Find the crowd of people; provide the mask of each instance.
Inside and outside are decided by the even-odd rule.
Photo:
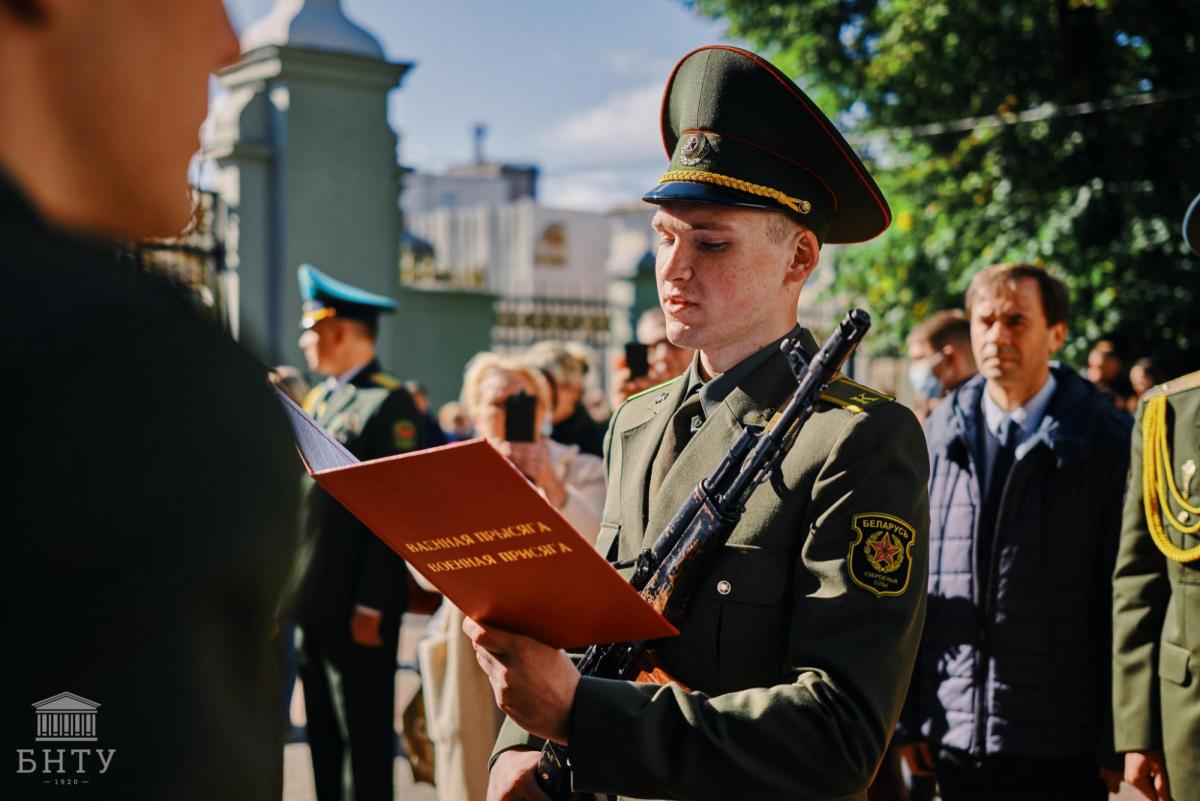
[[[1114,589],[1133,417],[1139,399],[1162,381],[1146,358],[1134,363],[1127,383],[1121,384],[1122,363],[1110,341],[1096,343],[1081,374],[1053,360],[1066,337],[1069,300],[1067,287],[1042,268],[1004,263],[978,273],[967,291],[965,309],[938,312],[914,328],[908,338],[909,372],[931,459],[929,600],[919,658],[892,747],[870,791],[873,799],[1027,798],[1034,785],[1048,798],[1103,798],[1126,778],[1144,790],[1166,775],[1164,759],[1151,748],[1125,761],[1113,745],[1111,649]],[[467,366],[461,399],[445,405],[439,415],[448,439],[484,436],[509,458],[590,542],[599,530],[605,493],[601,443],[607,421],[590,418],[582,403],[592,355],[580,345],[545,342],[518,354],[481,353]],[[440,799],[470,799],[484,796],[491,748],[502,719],[485,674],[477,669],[458,609],[444,603],[421,647],[420,665]],[[695,351],[670,344],[662,309],[647,310],[635,330],[649,357],[646,375],[633,376],[623,356],[612,365],[612,407],[618,409],[632,396],[689,372]],[[505,437],[505,400],[520,391],[537,399],[536,437],[529,443],[513,443]]]
[[[379,319],[397,304],[306,265],[299,268],[301,346],[313,387],[295,369],[277,369],[271,380],[332,437],[359,460],[410,453],[474,435],[485,438],[616,567],[626,571],[749,429],[779,434],[779,457],[722,521],[725,538],[684,553],[689,597],[664,609],[679,635],[655,642],[646,676],[583,674],[565,651],[440,605],[419,655],[433,777],[443,798],[545,801],[539,749],[553,742],[572,790],[628,798],[857,800],[939,796],[946,801],[1101,799],[1123,779],[1151,801],[1200,799],[1199,481],[1200,372],[1165,381],[1152,361],[1133,364],[1127,388],[1116,347],[1098,342],[1084,377],[1053,359],[1066,340],[1071,298],[1060,279],[1032,264],[995,264],[973,275],[961,310],[937,315],[913,331],[908,343],[924,421],[892,397],[833,373],[797,428],[776,430],[805,358],[820,370],[828,354],[796,320],[797,303],[825,245],[868,241],[888,229],[892,214],[878,184],[834,123],[779,69],[754,53],[722,44],[689,52],[670,73],[660,119],[669,167],[643,198],[653,205],[659,309],[638,322],[640,345],[615,364],[609,421],[588,415],[588,358],[571,344],[542,343],[523,353],[480,353],[466,367],[460,400],[435,419],[422,386],[391,375],[376,357]],[[0,0],[0,231],[15,347],[4,411],[14,471],[3,487],[9,534],[0,568],[2,626],[12,646],[0,691],[0,742],[16,769],[0,773],[0,796],[276,800],[282,791],[279,675],[293,662],[302,682],[318,801],[393,798],[396,656],[402,615],[438,605],[431,588],[338,501],[303,476],[286,418],[258,360],[202,316],[171,282],[123,258],[124,244],[179,230],[191,215],[185,177],[206,109],[208,77],[239,54],[221,1],[79,3]],[[1200,256],[1200,197],[1185,217],[1185,242]]]
[[[1066,286],[1040,267],[1004,263],[978,273],[967,291],[965,309],[940,311],[915,327],[907,338],[910,380],[931,457],[929,601],[921,650],[889,755],[870,790],[872,800],[1029,798],[1033,786],[1047,798],[1104,798],[1127,777],[1143,790],[1165,773],[1163,757],[1134,758],[1128,768],[1113,744],[1111,669],[1113,584],[1127,480],[1133,405],[1160,379],[1143,386],[1145,359],[1134,364],[1128,384],[1119,383],[1122,363],[1108,340],[1097,343],[1079,374],[1053,359],[1065,339],[1069,300]],[[440,415],[448,438],[485,437],[504,453],[589,542],[599,531],[606,489],[598,444],[608,421],[591,419],[581,404],[592,355],[582,346],[548,342],[516,354],[481,353],[467,365],[461,399],[445,405]],[[443,603],[421,648],[420,664],[439,798],[463,800],[485,796],[489,758],[503,715],[461,629],[463,613]],[[612,406],[619,409],[629,397],[689,372],[695,351],[669,343],[662,309],[651,309],[641,316],[635,332],[650,354],[648,374],[633,377],[623,356],[612,365]],[[504,401],[520,391],[538,399],[535,441],[517,444],[505,438]]]
[[[564,518],[590,542],[595,542],[605,498],[603,447],[607,419],[595,420],[584,404],[595,354],[578,343],[545,341],[519,352],[477,354],[465,367],[460,398],[446,403],[433,418],[428,393],[417,380],[400,380],[384,372],[374,353],[380,315],[395,311],[392,300],[357,289],[307,264],[297,272],[304,305],[300,343],[308,371],[322,380],[311,388],[297,367],[277,366],[270,379],[358,458],[367,460],[481,436],[513,463]],[[436,588],[414,570],[406,577],[401,562],[369,530],[320,489],[311,485],[306,491],[306,529],[294,603],[289,607],[280,642],[285,661],[284,730],[309,743],[318,798],[388,796],[393,754],[392,685],[401,614],[413,610],[416,593],[437,594]],[[438,607],[418,648],[424,738],[433,755],[431,776],[443,801],[479,799],[485,794],[488,762],[502,717],[462,627],[463,613],[449,602],[434,603]],[[635,377],[621,356],[613,365],[613,404],[619,407],[628,397],[681,374],[691,363],[692,351],[669,343],[662,309],[653,308],[640,317],[636,332],[647,353],[645,372]],[[298,675],[304,692],[306,728],[296,733],[290,718],[291,690]],[[532,400],[527,407],[509,405],[521,394]]]

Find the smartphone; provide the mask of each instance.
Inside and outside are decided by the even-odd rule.
[[[648,346],[644,343],[632,341],[624,344],[626,365],[631,373],[631,378],[639,378],[647,376],[649,371],[648,354]]]
[[[505,440],[512,442],[534,442],[535,426],[536,398],[523,391],[509,396],[505,399]]]

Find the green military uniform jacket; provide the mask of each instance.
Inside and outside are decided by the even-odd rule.
[[[642,798],[722,799],[841,799],[861,793],[874,773],[895,724],[909,682],[923,622],[927,572],[928,464],[924,437],[912,413],[885,397],[847,381],[838,381],[803,429],[773,479],[758,488],[694,601],[679,635],[656,649],[668,672],[687,688],[584,678],[575,697],[569,731],[575,789]],[[696,432],[652,499],[647,499],[647,482],[659,444],[692,374],[631,399],[615,414],[607,440],[608,497],[597,547],[610,558],[630,559],[651,543],[698,481],[713,471],[745,426],[763,426],[795,389],[795,379],[778,350],[744,377]],[[888,581],[877,581],[865,553],[879,521],[890,521],[908,534],[888,556]],[[497,742],[497,750],[538,745],[509,720]],[[811,354],[817,346],[807,331],[796,329]]]
[[[1154,541],[1143,500],[1148,489],[1153,502],[1165,497],[1170,514],[1184,527],[1197,527],[1200,516],[1185,509],[1171,494],[1164,468],[1148,486],[1143,461],[1154,458],[1163,468],[1168,461],[1171,477],[1182,498],[1194,509],[1200,506],[1200,396],[1200,371],[1149,391],[1140,403],[1132,441],[1131,475],[1114,578],[1114,728],[1116,751],[1164,750],[1172,795],[1177,799],[1200,799],[1200,684],[1195,673],[1200,665],[1200,559],[1186,563],[1167,558]],[[1166,404],[1164,431],[1168,453],[1144,447],[1144,435],[1156,397]],[[1190,535],[1174,528],[1159,503],[1160,529],[1173,547],[1185,550],[1200,548],[1200,531]]]

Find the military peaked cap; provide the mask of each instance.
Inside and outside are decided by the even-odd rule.
[[[393,299],[366,291],[328,276],[309,264],[299,266],[297,272],[303,308],[301,324],[306,330],[322,320],[335,317],[352,319],[374,324],[380,313],[389,313],[395,310],[399,304]]]
[[[1190,205],[1184,219],[1183,225],[1184,241],[1196,255],[1200,255],[1200,195],[1197,196]]]
[[[890,225],[891,212],[880,190],[852,148],[811,99],[773,65],[753,53],[731,46],[715,45],[694,50],[679,62],[667,83],[662,106],[661,126],[665,149],[671,161],[659,184],[643,196],[647,202],[690,201],[754,208],[785,209],[814,232],[822,242],[846,243],[870,240]]]

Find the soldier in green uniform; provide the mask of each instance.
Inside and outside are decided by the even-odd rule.
[[[400,620],[407,603],[407,571],[401,558],[315,483],[308,489],[306,511],[307,545],[295,614],[300,630],[299,658],[318,801],[392,798],[394,743],[394,677]],[[310,369],[329,378],[309,393],[303,408],[360,459],[367,460],[445,443],[422,425],[422,415],[399,380],[383,372],[374,354],[379,314],[397,308],[394,300],[364,291],[327,276],[307,264],[298,270],[303,306],[301,346]]]
[[[843,378],[834,382],[771,480],[758,488],[694,600],[679,637],[663,642],[657,651],[673,682],[663,685],[581,677],[565,654],[531,639],[465,621],[507,720],[493,758],[489,799],[542,799],[533,777],[541,737],[570,745],[574,790],[643,798],[710,799],[840,799],[860,796],[871,780],[900,711],[920,638],[927,570],[928,466],[923,435],[913,415],[888,397]],[[820,244],[869,240],[889,225],[889,209],[858,157],[816,106],[771,64],[739,48],[716,46],[697,50],[680,61],[667,86],[661,125],[671,167],[645,199],[657,205],[657,282],[671,342],[699,351],[683,376],[629,399],[615,415],[606,442],[608,493],[597,547],[608,559],[630,559],[658,534],[697,482],[714,470],[745,426],[763,426],[797,386],[777,345],[784,336],[799,337],[811,354],[816,342],[795,321],[800,289],[818,262]]]
[[[1200,606],[1200,392],[1200,372],[1194,372],[1150,389],[1139,402],[1132,442],[1130,482],[1126,498],[1120,547],[1114,574],[1114,730],[1116,751],[1125,752],[1124,779],[1153,801],[1200,799]],[[1185,238],[1192,250],[1200,256],[1200,196],[1196,197],[1184,221]]]

